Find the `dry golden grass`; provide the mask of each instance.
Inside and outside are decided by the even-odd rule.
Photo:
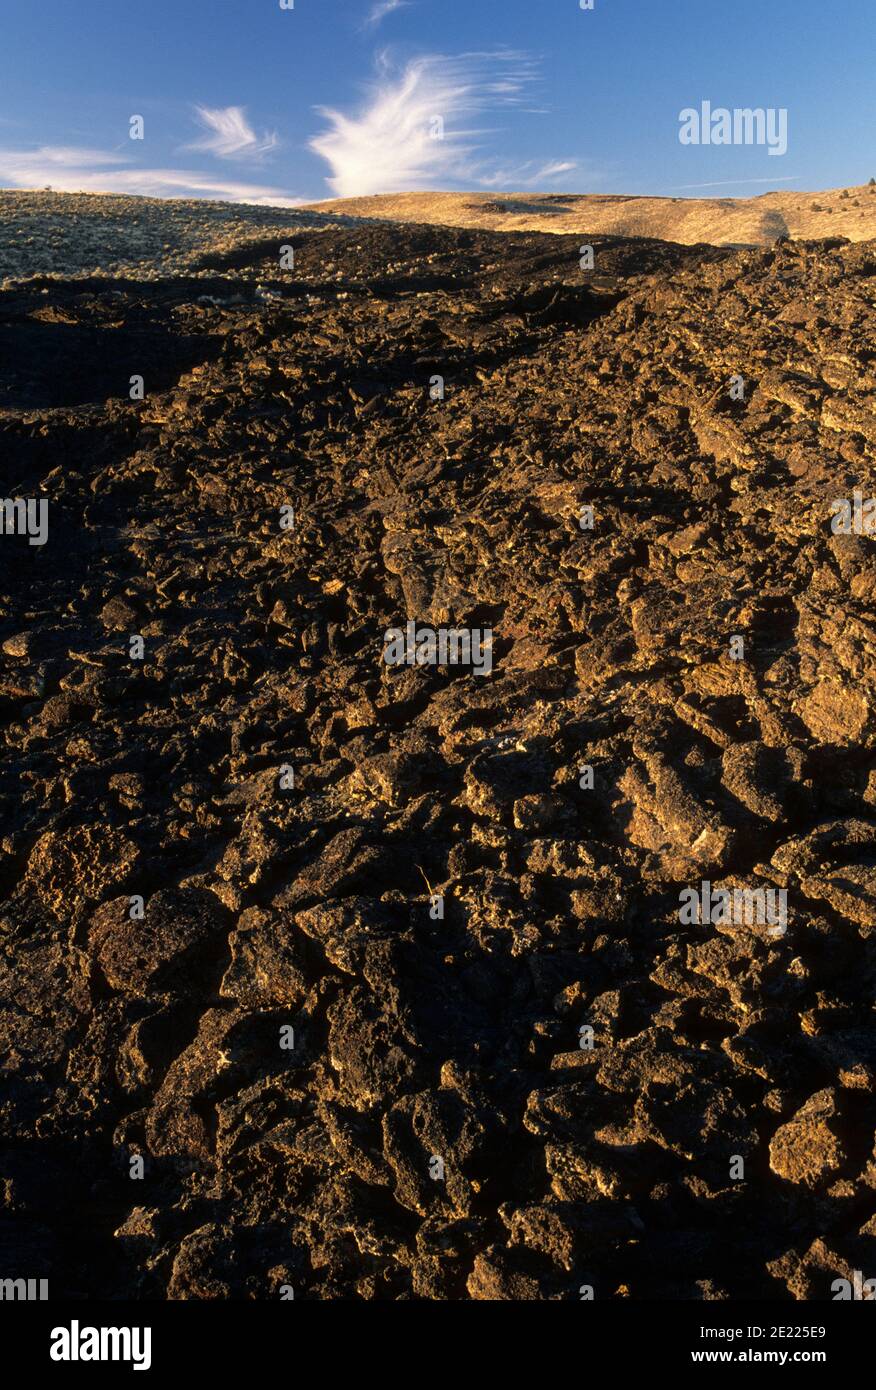
[[[770,245],[783,232],[796,240],[841,236],[855,242],[876,238],[876,186],[865,185],[819,192],[769,192],[754,198],[680,198],[609,195],[508,194],[417,192],[324,201],[309,205],[309,210],[411,222],[493,230],[530,231],[651,237],[686,244],[691,243]]]

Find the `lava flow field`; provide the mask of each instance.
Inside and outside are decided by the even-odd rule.
[[[0,1252],[62,1298],[460,1300],[617,1299],[830,1299],[833,1281],[876,1270],[876,534],[876,243],[823,240],[747,250],[594,237],[592,264],[578,237],[312,219],[293,229],[294,269],[273,234],[195,258],[176,274],[29,275],[0,291],[0,1053]],[[488,666],[386,661],[387,633],[408,626],[490,634]]]

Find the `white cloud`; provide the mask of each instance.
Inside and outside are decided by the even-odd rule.
[[[328,129],[310,141],[310,148],[327,161],[332,171],[328,183],[338,197],[364,196],[380,192],[398,192],[440,186],[441,181],[471,178],[471,158],[486,131],[460,128],[459,123],[491,108],[519,105],[527,88],[537,75],[537,65],[523,53],[503,51],[491,53],[472,53],[453,58],[433,54],[410,61],[401,72],[394,72],[387,54],[379,55],[379,78],[368,86],[366,104],[352,117],[334,109],[318,108],[328,122]],[[443,138],[436,138],[436,117],[443,121]]]
[[[578,162],[571,160],[556,160],[541,165],[536,161],[528,161],[515,166],[506,166],[487,170],[476,167],[472,171],[476,183],[488,188],[497,188],[502,187],[507,190],[518,188],[536,188],[578,168]]]
[[[49,185],[58,192],[116,193],[154,197],[199,198],[282,206],[299,206],[303,200],[289,197],[283,190],[269,186],[219,178],[195,170],[134,167],[127,156],[89,148],[44,146],[31,151],[25,151],[0,147],[0,186],[19,188],[42,188]]]
[[[373,5],[365,21],[365,27],[376,27],[387,17],[392,13],[408,5],[411,0],[379,0]]]
[[[196,118],[207,133],[203,138],[182,148],[203,151],[224,159],[259,158],[278,145],[277,132],[266,132],[259,138],[246,119],[245,108],[237,106],[218,108],[195,106]]]
[[[794,181],[800,176],[787,176],[773,179],[760,178],[717,181],[676,186],[676,190],[687,189],[695,189],[758,184],[767,184],[772,185],[777,183]]]
[[[536,183],[545,180],[551,180],[577,168],[577,161],[555,161],[541,167],[533,177],[533,182]]]
[[[3,161],[4,170],[14,171],[19,168],[25,172],[33,162],[39,167],[58,174],[63,170],[83,166],[107,166],[127,163],[127,158],[116,154],[91,148],[71,146],[42,146],[31,152],[7,149],[0,151],[0,157]]]

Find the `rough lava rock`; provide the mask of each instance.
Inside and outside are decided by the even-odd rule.
[[[0,339],[13,365],[0,399],[5,494],[49,500],[47,544],[0,534],[0,1043],[4,1055],[2,1237],[35,1275],[49,1269],[53,1296],[205,1299],[294,1297],[328,1300],[576,1300],[585,1284],[600,1298],[829,1298],[831,1279],[873,1267],[876,936],[876,538],[831,530],[832,503],[876,492],[874,244],[831,240],[743,250],[594,237],[595,272],[579,270],[579,239],[288,216],[288,224],[207,253],[193,237],[179,266],[9,279],[0,293]],[[491,672],[383,662],[384,633],[409,621],[493,631]],[[773,936],[754,920],[680,920],[683,888],[787,893],[787,930]],[[295,243],[295,273],[279,270],[279,244]],[[144,400],[128,397],[133,372],[145,377]]]

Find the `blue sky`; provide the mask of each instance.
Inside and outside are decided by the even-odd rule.
[[[0,186],[98,190],[278,203],[420,188],[626,193],[681,196],[750,196],[772,188],[813,189],[859,184],[876,175],[876,0],[595,0],[591,11],[576,0],[295,0],[291,11],[272,0],[1,0]],[[775,157],[766,145],[680,144],[679,113],[705,101],[715,107],[787,110],[787,152]],[[133,115],[143,117],[143,140],[128,137]]]

